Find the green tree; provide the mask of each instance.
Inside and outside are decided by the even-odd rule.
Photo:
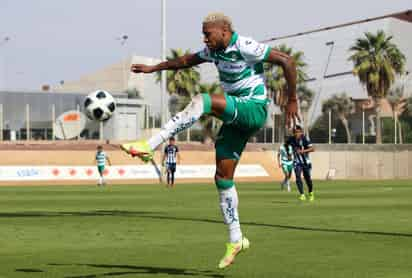
[[[276,104],[284,111],[287,102],[287,98],[285,93],[287,88],[287,84],[282,67],[276,66],[269,63],[265,63],[264,66],[265,83],[268,90],[270,94],[273,98]],[[304,61],[304,53],[301,51],[293,51],[293,49],[284,44],[280,44],[282,45],[274,48],[292,57],[295,61],[296,66],[297,70],[297,84],[299,85],[304,83],[307,79],[307,75],[305,69],[307,65]]]
[[[389,89],[395,80],[395,76],[403,74],[405,62],[406,58],[399,49],[392,41],[392,36],[387,36],[384,31],[380,30],[375,34],[366,31],[365,37],[358,38],[353,46],[348,50],[352,53],[349,59],[354,65],[353,74],[357,76],[361,83],[365,85],[369,96],[373,98],[375,102],[375,107],[377,123],[376,128],[376,143],[382,143],[381,120],[381,100],[386,97]]]
[[[399,118],[399,121],[402,122],[402,128],[403,132],[402,134],[403,142],[410,143],[412,143],[412,97],[410,97],[405,100],[405,108]]]
[[[334,95],[322,104],[322,112],[326,114],[329,110],[335,115],[336,115],[341,122],[345,129],[346,133],[347,143],[351,143],[351,133],[349,127],[348,117],[353,110],[354,109],[354,105],[351,99],[344,92],[339,95]]]
[[[403,142],[403,138],[402,125],[400,120],[399,122],[399,116],[405,111],[407,102],[405,98],[403,97],[404,93],[404,87],[402,86],[398,86],[394,88],[391,88],[388,94],[387,98],[392,107],[393,117],[397,126],[395,128],[395,132],[399,134],[399,138],[398,139],[400,144],[404,143]]]
[[[274,103],[280,107],[281,111],[285,111],[287,103],[287,84],[285,76],[282,67],[277,66],[269,63],[264,63],[264,68],[265,84],[270,96],[274,101]],[[304,53],[301,51],[295,51],[290,47],[284,44],[282,44],[273,48],[279,51],[285,53],[293,58],[295,62],[297,70],[297,86],[303,85],[308,78],[305,70],[307,65],[304,61]],[[285,128],[281,128],[279,131],[279,138],[283,138],[286,132]],[[281,126],[284,127],[285,119],[285,115],[281,117]]]

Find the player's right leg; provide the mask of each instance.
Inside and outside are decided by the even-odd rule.
[[[306,200],[306,196],[304,195],[303,182],[301,177],[302,173],[302,169],[303,170],[301,165],[295,165],[294,169],[295,173],[296,184],[299,192],[299,196],[298,199],[302,201]]]
[[[121,149],[132,156],[137,156],[145,162],[150,161],[153,157],[154,152],[156,148],[171,137],[184,130],[190,127],[204,114],[211,113],[212,109],[212,97],[208,94],[199,94],[192,98],[191,102],[183,110],[178,113],[168,121],[158,134],[147,140],[138,141],[124,144],[121,145]]]
[[[226,246],[226,251],[219,263],[219,268],[224,268],[233,263],[237,254],[243,250],[248,249],[250,244],[247,238],[243,237],[240,227],[238,208],[238,196],[233,179],[236,166],[238,162],[250,136],[263,126],[266,120],[267,116],[266,104],[239,98],[225,94],[225,104],[220,111],[213,109],[214,114],[218,116],[224,123],[217,137],[215,146],[216,150],[216,175],[215,179],[219,194],[221,209],[225,223],[228,227],[229,233],[229,242]]]
[[[308,165],[303,168],[303,175],[306,183],[308,187],[308,197],[309,201],[314,201],[315,198],[313,190],[313,184],[311,176],[311,165]]]

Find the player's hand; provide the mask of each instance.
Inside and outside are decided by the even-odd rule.
[[[286,126],[289,127],[292,125],[294,127],[296,124],[296,120],[300,121],[300,118],[298,112],[298,108],[297,99],[295,98],[289,98],[286,108]]]
[[[141,64],[132,64],[131,67],[131,71],[134,73],[151,73],[155,71],[155,70],[154,66],[152,66]]]

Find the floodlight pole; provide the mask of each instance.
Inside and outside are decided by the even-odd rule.
[[[9,36],[5,36],[0,42],[0,46],[2,46],[6,44],[10,41],[11,38]],[[5,89],[6,85],[5,87],[6,81],[6,70],[5,59],[4,62],[4,66],[3,64],[4,72],[4,76],[1,77],[4,77],[4,80],[1,81],[4,81],[4,84],[0,84],[4,86]]]
[[[365,144],[365,112],[364,105],[362,105],[362,144]]]
[[[331,144],[332,142],[332,135],[331,120],[332,116],[331,109],[329,109],[328,114],[328,143]]]
[[[122,84],[123,90],[127,91],[127,75],[126,68],[127,58],[127,54],[125,50],[123,54],[122,52],[122,61],[123,59],[122,66]],[[121,36],[116,38],[116,40],[119,40],[122,47],[125,46],[126,42],[128,38],[128,35],[125,34]]]
[[[313,120],[316,110],[315,110],[318,104],[323,87],[324,80],[327,73],[331,58],[334,47],[334,41],[330,41],[325,43],[325,45],[329,47],[329,53],[325,65],[322,77],[320,81],[319,91],[318,92],[315,96],[314,103],[313,102],[312,109],[310,119],[308,122],[308,124],[310,124],[314,121]]]
[[[161,0],[161,61],[165,61],[166,59],[166,0]],[[160,123],[161,127],[163,126],[165,122],[166,112],[165,106],[166,86],[166,71],[163,70],[161,73],[161,98],[160,107],[161,105],[160,114]]]

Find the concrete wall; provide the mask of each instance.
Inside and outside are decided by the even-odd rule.
[[[313,162],[313,177],[316,179],[325,179],[328,173],[331,169],[335,172],[334,179],[383,179],[412,178],[412,145],[357,145],[336,144],[332,145],[315,145],[316,151],[310,155]]]

